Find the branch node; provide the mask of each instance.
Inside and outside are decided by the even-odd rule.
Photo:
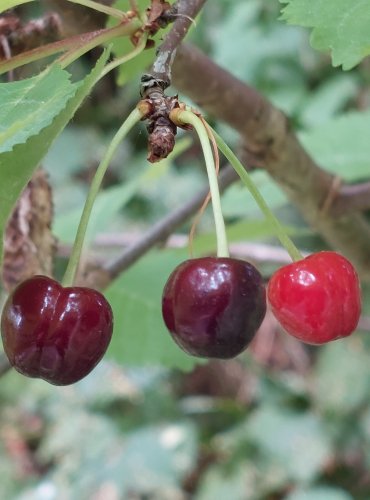
[[[147,128],[149,134],[148,143],[148,161],[153,163],[165,158],[171,153],[174,147],[177,130],[176,126],[169,117],[172,110],[179,106],[177,96],[166,96],[164,92],[168,85],[164,80],[154,78],[152,75],[144,74],[141,80],[141,95],[143,99],[139,105],[146,111],[145,116],[149,121]]]

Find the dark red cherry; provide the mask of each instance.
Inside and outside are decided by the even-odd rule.
[[[292,263],[277,270],[270,279],[268,286],[268,299],[275,316],[288,333],[307,343],[314,344],[321,344],[350,335],[357,327],[361,311],[361,291],[358,277],[353,265],[345,258],[333,251],[323,251],[312,255],[302,260]]]
[[[1,320],[1,331],[5,352],[12,366],[25,376],[41,378],[55,385],[66,385],[71,384],[85,377],[100,361],[110,342],[113,326],[113,317],[110,305],[101,293],[92,289],[81,287],[63,287],[56,281],[44,276],[35,276],[21,283],[9,296],[3,310]]]
[[[252,340],[265,315],[266,309],[266,302],[265,291],[261,275],[254,266],[247,262],[231,258],[206,257],[188,260],[179,265],[171,274],[164,288],[162,302],[162,310],[164,321],[173,338],[184,351],[195,356],[217,358],[232,358],[244,350]]]

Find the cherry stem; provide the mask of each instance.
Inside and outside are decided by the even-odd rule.
[[[222,213],[221,203],[216,169],[213,155],[208,136],[207,130],[200,118],[190,111],[174,110],[176,113],[174,121],[178,121],[182,124],[189,124],[193,126],[198,135],[203,152],[206,166],[210,189],[214,219],[215,223],[217,243],[217,257],[229,257],[229,253],[225,225]]]
[[[276,234],[282,245],[287,251],[293,261],[303,260],[303,257],[301,253],[290,238],[280,222],[268,206],[266,202],[253,181],[251,177],[233,152],[218,134],[213,130],[212,130],[216,140],[218,147],[230,163],[241,179],[255,200],[257,204],[266,218],[271,224],[275,228]]]
[[[136,107],[126,119],[114,136],[107,150],[96,171],[89,190],[82,213],[71,254],[62,282],[63,286],[71,286],[74,282],[80,260],[84,241],[88,224],[94,203],[96,198],[106,171],[119,145],[127,134],[144,116]]]

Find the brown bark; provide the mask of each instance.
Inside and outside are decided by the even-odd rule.
[[[38,169],[24,190],[15,207],[9,220],[5,231],[4,246],[4,256],[2,273],[3,285],[8,291],[25,279],[37,274],[52,275],[53,269],[53,262],[56,244],[55,239],[51,232],[51,226],[53,211],[51,192],[46,173],[42,169]]]

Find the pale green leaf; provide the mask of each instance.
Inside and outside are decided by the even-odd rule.
[[[2,256],[2,248],[3,234],[6,223],[12,209],[25,186],[47,151],[53,141],[56,137],[63,129],[71,118],[93,86],[107,59],[109,53],[105,52],[98,62],[95,68],[84,80],[77,84],[77,90],[75,94],[68,102],[63,110],[54,118],[52,123],[45,128],[37,135],[29,138],[26,143],[16,145],[12,151],[0,154],[0,260]]]
[[[247,421],[246,431],[249,438],[271,462],[280,467],[284,467],[285,472],[293,479],[301,481],[309,481],[318,475],[331,457],[331,445],[325,429],[317,416],[309,413],[302,413],[279,409],[271,406],[256,410]]]
[[[222,197],[222,207],[224,217],[245,217],[253,213],[261,214],[259,207],[243,183],[239,181],[228,188]],[[288,202],[285,194],[281,189],[271,178],[265,171],[257,170],[250,173],[253,180],[265,200],[267,200],[268,204],[271,209],[276,209],[286,203]]]
[[[311,489],[303,490],[298,490],[293,492],[287,496],[285,500],[353,500],[353,497],[348,493],[343,490],[338,488],[322,486],[323,487],[315,487]]]
[[[236,467],[226,469],[219,465],[210,468],[202,477],[196,499],[199,500],[211,500],[228,498],[234,500],[255,500],[256,496],[259,492],[256,482],[255,472],[249,463],[240,462]]]
[[[288,23],[312,28],[311,43],[314,48],[321,51],[331,51],[333,64],[335,66],[343,65],[343,69],[350,69],[360,62],[363,58],[370,54],[370,4],[368,0],[280,0],[287,4],[282,11],[282,19],[286,20]]]
[[[352,112],[333,119],[328,121],[324,124],[300,134],[301,141],[309,153],[320,166],[342,177],[347,181],[355,181],[360,179],[369,177],[370,167],[370,143],[369,139],[370,121],[370,112]]]
[[[17,6],[23,4],[28,3],[35,0],[2,0],[1,2],[0,9],[0,13]]]
[[[356,76],[351,73],[341,73],[334,76],[328,80],[325,80],[317,89],[317,90],[309,95],[300,111],[299,121],[306,127],[312,127],[323,124],[332,119],[340,113],[352,98],[353,100],[356,96],[358,91],[358,86]]]
[[[316,403],[325,410],[336,415],[345,415],[358,409],[362,405],[367,403],[370,389],[370,368],[367,355],[360,334],[348,339],[334,342],[326,345],[320,349],[318,361],[314,374],[314,384],[312,385]]]
[[[79,85],[70,83],[70,74],[63,70],[57,65],[51,65],[41,73],[31,78],[9,83],[0,83],[0,154],[11,150],[17,144],[25,143],[30,137],[36,135],[54,119],[65,106],[67,101],[73,96]]]
[[[176,487],[192,469],[197,456],[197,449],[196,430],[192,423],[180,422],[168,425],[159,425],[142,428],[130,434],[125,441],[121,454],[115,465],[115,470],[107,472],[111,476],[115,471],[117,481],[122,492],[121,498],[128,498],[130,490],[142,493],[142,497],[151,497],[150,492],[154,490],[158,494],[157,498],[165,498],[165,489]]]
[[[107,229],[109,223],[117,214],[122,207],[129,202],[139,189],[142,178],[136,178],[127,183],[109,188],[101,192],[98,196],[94,204],[90,218],[86,234],[85,241],[87,244],[97,234]],[[79,207],[57,217],[53,225],[53,231],[60,241],[67,243],[73,243],[82,212],[82,207]]]
[[[113,337],[107,355],[119,362],[126,365],[161,365],[189,370],[193,367],[197,359],[186,354],[176,345],[164,325],[161,312],[161,299],[163,288],[167,279],[175,267],[186,258],[185,253],[169,251],[164,251],[148,254],[114,281],[105,292],[113,310],[115,321]]]

